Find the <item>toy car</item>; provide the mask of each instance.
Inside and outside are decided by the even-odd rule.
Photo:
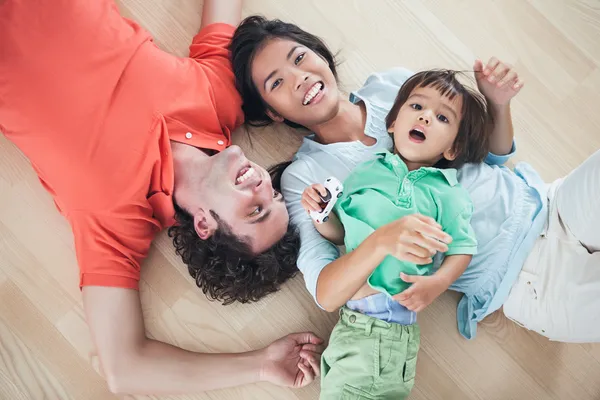
[[[343,186],[341,182],[335,177],[329,177],[323,184],[327,192],[326,196],[321,196],[319,192],[319,196],[321,197],[322,205],[321,203],[322,208],[321,211],[311,211],[310,216],[316,223],[320,224],[327,221],[329,218],[329,214],[332,210],[338,198],[342,196],[343,190]]]

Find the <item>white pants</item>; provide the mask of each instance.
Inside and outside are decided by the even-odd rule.
[[[552,340],[567,342],[600,342],[600,151],[597,151],[567,177],[552,184],[548,195],[549,215],[545,229],[527,259],[517,281],[513,286],[503,309],[506,316],[517,323]]]

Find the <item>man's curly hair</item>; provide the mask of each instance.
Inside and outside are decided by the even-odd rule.
[[[278,290],[281,284],[296,274],[297,270],[296,263],[300,246],[299,234],[290,224],[284,236],[268,250],[259,254],[253,254],[248,243],[233,234],[230,226],[211,210],[211,214],[218,223],[218,228],[210,238],[203,240],[196,233],[193,216],[175,204],[177,225],[169,228],[168,235],[172,237],[176,251],[187,266],[190,274],[198,286],[209,299],[221,301],[225,306],[237,301],[243,303],[257,301],[265,296]]]

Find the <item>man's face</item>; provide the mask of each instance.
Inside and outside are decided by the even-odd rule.
[[[284,235],[288,226],[289,218],[282,195],[273,189],[271,179],[267,171],[263,168],[248,160],[238,146],[232,146],[211,157],[210,167],[203,171],[199,171],[200,189],[203,198],[198,200],[205,211],[204,215],[208,224],[214,227],[217,225],[209,210],[217,214],[226,223],[231,227],[232,233],[250,244],[253,253],[260,253],[268,249]]]

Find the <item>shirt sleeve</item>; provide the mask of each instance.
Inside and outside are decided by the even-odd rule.
[[[199,61],[205,61],[209,60],[215,63],[220,63],[223,67],[231,69],[229,51],[228,47],[232,38],[236,28],[231,25],[223,23],[216,23],[205,26],[193,39],[189,49],[189,57]]]
[[[155,234],[160,230],[159,223],[151,218],[151,214],[146,216],[139,215],[139,209],[132,206],[130,210],[125,209],[117,211],[97,213],[83,212],[76,212],[68,215],[73,230],[78,263],[80,268],[80,287],[87,286],[103,286],[138,289],[140,274],[140,264],[147,255]]]
[[[498,155],[491,152],[489,152],[485,159],[485,163],[489,165],[502,165],[506,163],[516,152],[516,143],[514,139],[513,140],[513,141],[511,149],[509,153],[504,155]]]
[[[282,176],[282,191],[290,217],[290,223],[299,230],[301,245],[297,264],[304,277],[306,286],[318,305],[316,293],[318,279],[321,272],[327,265],[339,257],[340,253],[336,246],[321,236],[314,226],[312,220],[301,205],[301,196],[306,187],[317,182],[317,179],[313,177],[306,163],[301,160],[296,160],[285,170]]]
[[[194,60],[201,66],[202,74],[210,85],[213,99],[221,128],[231,132],[244,122],[241,97],[235,86],[235,78],[232,68],[228,46],[235,31],[235,27],[224,23],[214,23],[203,28],[193,39],[190,48],[189,57]]]
[[[405,68],[397,67],[385,71],[372,74],[368,77],[364,84],[356,93],[361,97],[368,98],[370,102],[379,106],[387,110],[391,109],[399,90],[406,80],[415,73]]]
[[[462,255],[473,255],[477,253],[477,242],[475,234],[471,224],[471,219],[473,212],[473,206],[466,190],[459,186],[454,186],[450,196],[445,197],[445,209],[443,205],[441,212],[441,224],[444,231],[452,237],[452,241],[448,246],[448,250],[445,254],[445,256],[464,254]]]

